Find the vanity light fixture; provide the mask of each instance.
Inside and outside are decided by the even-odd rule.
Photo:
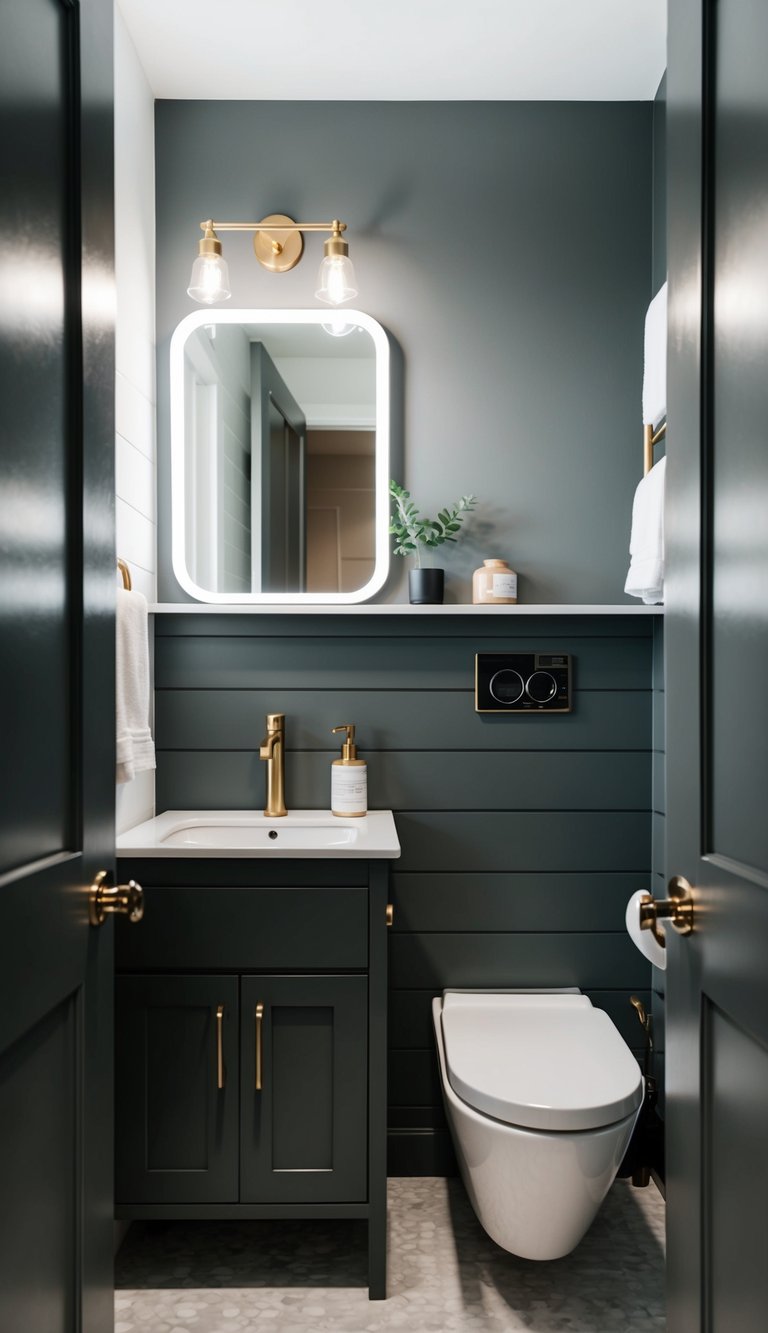
[[[286,272],[296,266],[301,258],[304,246],[303,232],[321,231],[332,233],[324,244],[324,256],[320,266],[316,297],[332,305],[340,305],[354,298],[358,293],[353,266],[349,258],[349,247],[342,234],[346,229],[346,223],[336,219],[329,223],[297,223],[287,215],[275,214],[253,223],[219,222],[210,219],[199,224],[204,236],[199,243],[199,253],[193,265],[188,294],[197,301],[208,304],[228,299],[231,295],[227,266],[217,232],[230,231],[248,231],[254,233],[253,243],[255,255],[260,264],[272,272]]]

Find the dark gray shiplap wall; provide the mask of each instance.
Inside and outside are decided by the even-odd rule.
[[[629,992],[650,1001],[650,970],[625,933],[623,915],[629,894],[648,883],[651,869],[652,620],[648,618],[542,616],[524,619],[299,617],[166,615],[156,619],[157,808],[263,808],[265,780],[257,752],[267,710],[287,714],[287,801],[292,807],[329,807],[333,724],[354,720],[369,769],[370,806],[395,809],[403,856],[391,869],[395,922],[390,939],[390,1171],[429,1173],[449,1169],[451,1161],[440,1098],[429,1013],[431,998],[446,986],[580,985],[612,1016],[633,1048],[640,1045]],[[483,717],[474,712],[473,680],[476,651],[530,650],[571,652],[575,659],[575,707],[571,716]]]
[[[168,354],[171,331],[196,305],[185,294],[202,218],[255,219],[277,210],[302,220],[344,218],[360,286],[359,305],[387,328],[395,350],[395,448],[392,470],[428,512],[472,490],[481,502],[459,546],[446,549],[447,601],[470,601],[470,573],[488,554],[506,557],[519,573],[523,600],[544,603],[622,603],[633,492],[638,478],[643,319],[651,291],[652,103],[306,103],[159,101],[156,107],[158,428],[158,580],[160,601],[185,601],[170,568]],[[255,263],[250,236],[223,237],[236,306],[311,306],[322,242],[309,236],[302,262],[290,274],[272,275]],[[405,601],[405,562],[395,559],[381,600]]]

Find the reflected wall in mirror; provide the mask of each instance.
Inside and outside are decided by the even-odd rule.
[[[200,601],[224,603],[351,603],[365,601],[384,584],[388,571],[389,347],[384,329],[370,317],[358,311],[284,310],[205,310],[189,315],[175,330],[171,345],[172,551],[175,576],[184,590]]]

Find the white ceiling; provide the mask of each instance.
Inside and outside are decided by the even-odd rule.
[[[652,100],[666,65],[666,0],[348,0],[344,3],[313,0],[118,0],[155,96],[172,99],[323,100]]]

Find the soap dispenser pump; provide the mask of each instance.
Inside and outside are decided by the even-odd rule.
[[[332,762],[331,803],[331,813],[339,817],[359,817],[367,814],[367,765],[365,761],[358,758],[355,740],[355,724],[342,724],[331,729],[333,733],[346,732],[346,737],[342,745],[341,757]]]

